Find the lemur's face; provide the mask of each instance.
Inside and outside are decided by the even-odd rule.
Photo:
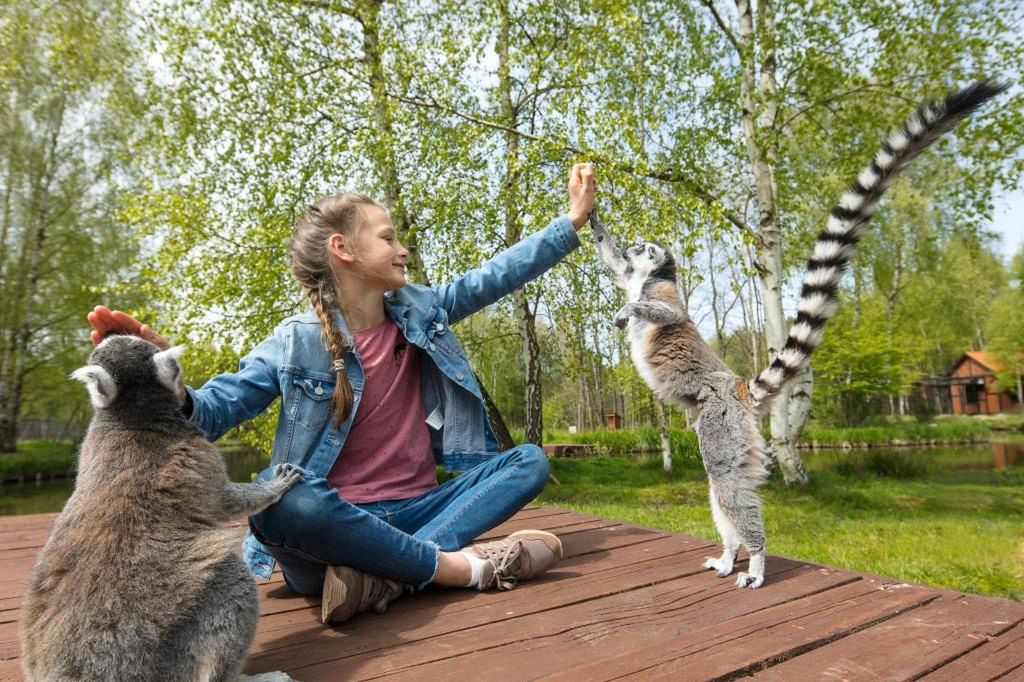
[[[136,402],[155,400],[178,399],[181,383],[181,368],[178,360],[185,346],[177,346],[162,352],[157,346],[136,336],[115,334],[110,334],[94,349],[87,364],[71,373],[71,377],[84,383],[89,393],[91,402],[95,408],[108,408],[119,396],[130,394]]]
[[[675,263],[672,254],[665,248],[655,243],[647,242],[642,244],[624,248],[621,254],[634,276],[639,276],[645,278],[655,275],[660,277],[675,280]]]

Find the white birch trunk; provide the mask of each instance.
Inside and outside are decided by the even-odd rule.
[[[743,129],[755,180],[759,218],[758,234],[760,238],[759,262],[763,269],[762,280],[766,340],[770,357],[774,358],[785,343],[788,331],[782,304],[781,286],[782,262],[781,238],[776,207],[776,188],[774,179],[775,151],[769,140],[778,105],[777,84],[775,80],[775,45],[773,8],[771,0],[761,0],[758,9],[758,27],[760,42],[761,72],[758,86],[756,71],[757,50],[755,45],[753,9],[750,0],[736,0],[739,19],[739,43],[742,72],[741,87]],[[772,453],[778,463],[787,483],[805,483],[807,474],[793,445],[792,433],[800,433],[809,410],[810,386],[808,382],[797,399],[800,404],[792,415],[794,423],[790,425],[790,391],[784,389],[773,401],[770,417],[771,436],[770,443]]]

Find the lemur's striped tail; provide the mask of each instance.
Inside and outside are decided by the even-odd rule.
[[[789,380],[806,366],[814,349],[821,344],[825,324],[834,315],[837,301],[836,290],[851,256],[872,215],[881,196],[898,174],[927,147],[990,99],[1008,87],[990,79],[977,82],[945,97],[943,101],[922,104],[882,145],[871,164],[865,168],[832,210],[825,228],[819,235],[804,278],[796,319],[785,345],[769,367],[749,383],[753,406],[758,408],[781,390]]]

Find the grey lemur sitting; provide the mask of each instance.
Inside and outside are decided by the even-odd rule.
[[[29,680],[179,681],[236,680],[256,630],[259,606],[255,584],[239,555],[240,543],[237,533],[221,526],[222,522],[258,512],[275,503],[300,477],[298,470],[283,465],[267,483],[240,484],[229,482],[220,454],[180,412],[180,346],[164,351],[138,337],[111,335],[95,348],[87,364],[71,375],[86,384],[95,413],[80,449],[75,490],[62,511],[30,575],[19,624],[24,669]],[[283,673],[271,673],[254,679],[289,680]]]
[[[702,339],[683,304],[676,286],[676,264],[670,251],[651,242],[619,251],[607,230],[591,214],[591,222],[601,255],[629,300],[615,315],[616,326],[629,329],[631,356],[639,372],[659,398],[687,407],[697,407],[700,414],[696,428],[702,457],[709,480],[712,515],[725,548],[720,558],[710,559],[703,565],[723,577],[731,573],[741,543],[750,553],[749,569],[738,576],[736,586],[756,588],[763,584],[765,568],[765,534],[757,488],[767,477],[765,444],[759,430],[759,416],[767,411],[767,403],[808,363],[811,353],[821,343],[824,326],[835,312],[837,286],[880,197],[893,180],[921,151],[1007,86],[984,80],[947,96],[943,101],[921,105],[882,145],[880,150],[832,210],[824,230],[819,234],[803,282],[797,317],[784,347],[766,370],[750,383],[733,374]]]

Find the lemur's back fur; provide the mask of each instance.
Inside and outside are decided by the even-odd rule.
[[[765,448],[758,419],[768,400],[804,367],[814,349],[821,343],[824,326],[835,310],[837,285],[879,199],[895,177],[924,149],[1006,86],[983,80],[947,97],[941,102],[922,105],[888,140],[832,211],[825,229],[819,236],[804,281],[797,319],[784,348],[761,375],[748,382],[735,375],[703,340],[685,308],[676,285],[676,266],[671,252],[651,242],[618,251],[611,236],[592,213],[591,222],[601,255],[616,277],[616,283],[627,292],[627,304],[616,314],[615,323],[624,329],[628,324],[632,358],[639,372],[660,399],[701,410],[696,429],[702,458],[708,475],[712,513],[724,545],[723,555],[704,564],[722,576],[730,574],[741,543],[751,553],[748,572],[739,574],[737,586],[757,588],[764,582],[765,537],[757,488],[767,476]]]
[[[869,166],[865,168],[831,211],[826,227],[818,236],[813,254],[808,261],[798,308],[798,315],[783,348],[773,361],[750,385],[754,408],[760,408],[783,388],[787,382],[806,366],[812,353],[822,341],[822,329],[835,312],[837,288],[848,263],[882,195],[896,177],[923,151],[945,133],[1007,87],[985,79],[948,95],[942,101],[923,104],[885,141]]]
[[[221,454],[180,411],[178,348],[162,351],[138,337],[110,336],[94,350],[89,363],[71,376],[85,382],[96,412],[80,448],[75,486],[29,576],[19,627],[26,678],[33,682],[73,680],[166,681],[236,680],[256,628],[259,602],[254,582],[239,555],[238,535],[221,523],[257,512],[274,503],[299,477],[299,471],[281,467],[271,481],[247,484],[229,482]],[[288,680],[287,675],[277,674],[262,679]]]

